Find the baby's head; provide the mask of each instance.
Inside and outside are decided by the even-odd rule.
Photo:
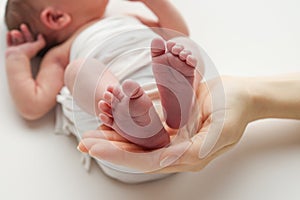
[[[47,46],[52,46],[63,42],[69,38],[79,27],[95,19],[102,17],[109,0],[76,0],[78,1],[70,0],[8,0],[6,8],[5,19],[6,24],[9,30],[15,29],[19,29],[20,25],[23,23],[27,25],[35,37],[39,33],[43,34],[47,42]]]

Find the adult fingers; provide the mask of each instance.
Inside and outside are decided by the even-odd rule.
[[[112,130],[91,130],[93,131],[89,131],[83,134],[82,137],[84,139],[91,138],[95,138],[104,139],[112,141],[127,142],[129,141],[125,139],[125,138],[119,135],[119,134]]]
[[[157,170],[159,167],[158,163],[159,157],[159,152],[151,151],[153,152],[144,151],[143,149],[139,148],[135,145],[119,142],[113,142],[105,140],[99,140],[98,142],[91,146],[90,151],[89,149],[89,154],[95,158],[109,162],[114,164],[123,166],[142,171],[143,172],[147,172]]]

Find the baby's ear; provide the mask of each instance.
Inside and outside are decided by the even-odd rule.
[[[47,7],[41,12],[40,17],[41,20],[44,25],[53,30],[59,30],[66,27],[67,26],[71,23],[71,16],[67,13],[63,11],[56,9],[52,7]]]

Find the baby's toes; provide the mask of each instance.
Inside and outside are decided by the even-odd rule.
[[[115,87],[111,85],[109,86],[108,86],[106,90],[111,93],[113,92],[114,88]]]
[[[126,96],[132,99],[135,99],[141,97],[144,93],[142,89],[138,83],[134,81],[130,80],[126,80],[123,84],[122,87],[124,92]]]
[[[163,40],[160,38],[156,38],[152,40],[151,45],[151,55],[154,57],[159,56],[165,53],[165,44],[164,40]]]
[[[179,54],[179,58],[183,61],[186,61],[187,57],[192,54],[190,50],[187,50],[186,49],[182,50]]]
[[[124,95],[120,88],[117,86],[115,88],[114,86],[112,93],[114,97],[114,99],[116,99],[120,101],[123,99]]]
[[[103,124],[107,126],[112,128],[113,124],[113,118],[112,118],[109,116],[103,113],[102,113],[98,115],[100,116],[99,117]]]
[[[170,53],[172,50],[172,48],[177,44],[175,42],[171,41],[167,41],[166,45],[167,47],[167,49]]]
[[[184,48],[182,45],[178,44],[176,44],[176,46],[175,44],[171,50],[171,52],[173,55],[177,55],[176,56],[180,54],[180,53]]]
[[[110,104],[109,104],[106,102],[102,100],[101,100],[98,105],[98,107],[101,113],[105,114],[111,117],[112,117],[112,110]]]
[[[113,94],[111,92],[107,91],[105,92],[104,93],[103,98],[106,103],[111,105],[113,98]]]
[[[197,61],[198,62],[195,56],[191,55],[188,55],[186,59],[186,63],[191,66],[194,67],[198,66],[197,65]]]

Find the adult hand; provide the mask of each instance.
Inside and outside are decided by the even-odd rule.
[[[146,172],[162,173],[166,173],[188,171],[196,171],[200,170],[204,167],[213,159],[237,143],[241,137],[247,125],[250,121],[254,120],[253,105],[252,99],[248,89],[249,81],[244,79],[229,77],[223,77],[222,79],[218,78],[205,83],[201,83],[199,87],[197,101],[200,110],[199,131],[189,139],[181,142],[173,143],[167,147],[152,151],[147,151],[136,145],[129,142],[120,136],[114,131],[104,126],[100,126],[97,130],[85,133],[79,145],[79,150],[85,152],[98,159],[103,160],[119,165],[125,166]]]

